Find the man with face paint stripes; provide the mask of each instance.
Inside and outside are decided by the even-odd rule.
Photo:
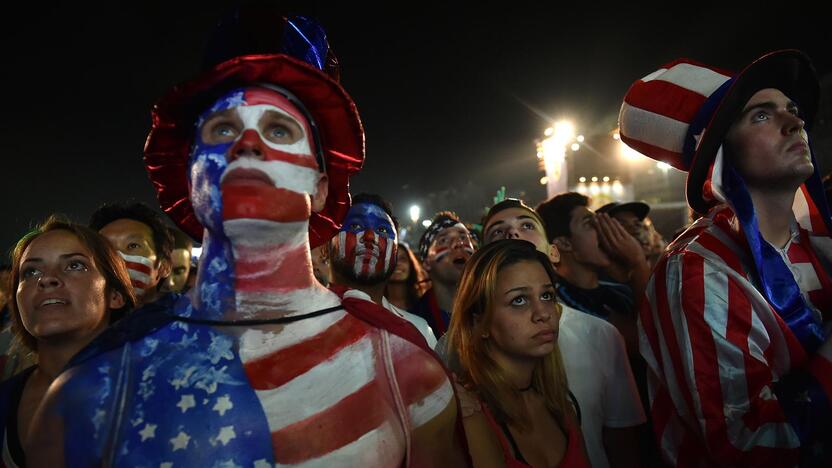
[[[90,217],[89,226],[107,238],[125,260],[139,306],[155,302],[162,294],[160,288],[171,271],[171,258],[174,242],[169,230],[159,215],[148,206],[140,202],[106,204],[97,209]]]
[[[361,193],[353,197],[353,205],[348,212],[341,229],[337,236],[333,238],[330,252],[332,265],[333,282],[354,289],[346,293],[379,304],[398,316],[411,322],[425,338],[428,345],[432,348],[436,345],[436,339],[428,323],[422,318],[399,308],[389,303],[383,294],[396,265],[397,252],[398,224],[388,203],[378,195]]]
[[[430,275],[432,286],[420,300],[414,312],[426,320],[439,338],[446,332],[450,318],[450,313],[457,286],[466,261],[473,255],[474,245],[470,232],[453,212],[445,211],[437,213],[419,241],[419,253],[425,269]]]

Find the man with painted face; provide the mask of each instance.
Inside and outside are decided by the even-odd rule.
[[[174,239],[161,217],[153,209],[141,202],[104,204],[91,215],[88,226],[102,234],[117,249],[127,265],[133,288],[140,306],[154,302],[160,298],[165,281],[170,274]]]
[[[640,316],[641,351],[649,367],[652,412],[657,439],[667,461],[683,466],[832,466],[832,341],[829,337],[832,302],[830,216],[807,133],[818,108],[819,84],[808,56],[794,49],[767,53],[736,74],[681,58],[635,82],[624,98],[620,115],[621,140],[639,152],[688,172],[686,187],[688,204],[702,216],[667,248],[654,269]]]
[[[424,267],[431,279],[431,287],[418,302],[414,312],[427,321],[437,338],[441,338],[446,332],[450,318],[450,313],[458,284],[466,261],[470,258],[474,251],[473,241],[469,231],[456,215],[448,210],[435,215],[430,226],[425,231],[419,241],[419,253]]]
[[[335,63],[322,28],[309,18],[279,16],[260,9],[232,17],[240,41],[252,35],[251,24],[274,40],[267,49],[281,52],[247,54],[233,37],[223,42],[231,53],[194,80],[176,87],[156,104],[144,159],[163,209],[190,235],[203,240],[197,285],[184,297],[145,311],[141,320],[123,320],[108,339],[81,353],[50,390],[27,446],[34,466],[358,466],[381,467],[420,466],[467,466],[464,439],[456,419],[457,405],[449,377],[412,325],[369,301],[341,296],[317,283],[313,275],[309,249],[334,237],[349,207],[348,178],[360,168],[364,158],[363,129],[354,103],[336,80]]]
[[[361,193],[353,197],[353,205],[348,212],[340,231],[331,242],[333,283],[353,288],[345,294],[350,296],[372,301],[413,324],[424,337],[429,347],[433,348],[436,344],[436,339],[431,329],[423,318],[394,306],[383,295],[395,267],[397,256],[398,224],[388,203],[378,195]]]

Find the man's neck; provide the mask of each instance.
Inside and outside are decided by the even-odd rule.
[[[370,285],[357,282],[337,272],[333,268],[333,283],[361,291],[370,296],[372,301],[377,304],[382,304],[382,300],[387,282],[382,280],[378,283]]]
[[[398,281],[396,282],[391,281],[386,284],[385,295],[390,303],[395,305],[400,308],[407,309],[411,306],[408,302],[409,299],[408,294],[408,287],[407,283]]]
[[[757,217],[759,230],[764,239],[777,248],[782,248],[787,245],[791,237],[791,227],[795,220],[792,206],[793,206],[796,189],[788,189],[780,191],[764,190],[759,190],[749,187],[749,191]]]
[[[435,279],[432,279],[432,288],[437,301],[439,308],[451,314],[451,312],[458,283],[450,284],[444,283]]]
[[[587,265],[577,261],[569,253],[565,253],[561,256],[561,260],[557,270],[558,274],[571,284],[580,288],[587,289],[593,289],[599,286],[599,276],[597,271],[593,268]]]
[[[224,263],[229,260],[233,269],[233,288],[227,292],[235,297],[235,307],[221,306],[224,310],[205,311],[200,314],[215,318],[219,316],[224,320],[245,319],[265,319],[310,312],[338,304],[337,297],[317,282],[314,277],[308,238],[308,223],[279,223],[255,220],[236,220],[222,224],[227,237],[207,236],[203,252],[218,252],[217,261]],[[215,258],[203,255],[199,267],[206,272],[200,274],[195,290],[204,295],[203,291],[227,287],[228,278],[221,268],[211,268]],[[211,302],[202,296],[202,304],[211,307]]]

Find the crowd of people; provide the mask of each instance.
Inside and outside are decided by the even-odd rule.
[[[696,219],[668,245],[651,225],[649,204],[639,201],[614,202],[592,211],[592,200],[577,192],[562,193],[537,203],[505,197],[477,220],[463,220],[450,210],[437,213],[415,246],[399,241],[400,228],[391,205],[379,194],[349,192],[349,179],[364,161],[364,133],[356,105],[338,81],[338,67],[322,27],[312,19],[271,14],[258,19],[275,25],[251,46],[243,39],[244,15],[225,23],[207,67],[198,77],[172,89],[153,109],[153,125],[144,150],[146,167],[170,226],[155,208],[136,202],[106,203],[83,224],[54,215],[20,239],[3,268],[0,407],[3,466],[179,466],[464,467],[827,466],[832,462],[832,280],[832,221],[807,132],[817,111],[820,89],[809,58],[794,49],[767,53],[736,75],[688,60],[677,60],[635,82],[624,97],[619,122],[622,140],[637,151],[688,172],[687,198]],[[198,265],[191,254],[195,240],[202,247]]]

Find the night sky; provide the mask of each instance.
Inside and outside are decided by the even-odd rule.
[[[376,7],[323,6],[323,2],[306,10],[319,18],[341,63],[342,83],[357,103],[365,125],[367,154],[364,170],[352,181],[353,193],[370,190],[391,199],[400,217],[406,218],[407,207],[418,202],[431,211],[445,207],[473,217],[501,185],[535,203],[544,197],[533,142],[549,124],[545,116],[573,118],[581,134],[603,134],[614,128],[621,99],[631,83],[668,61],[685,56],[735,71],[770,49],[800,47],[812,57],[821,76],[832,73],[831,21],[814,9],[794,13],[795,3],[774,11],[755,6],[705,6],[676,11],[633,6],[633,2],[618,2],[611,6],[579,1],[567,8],[559,2],[501,2],[502,8],[481,3],[455,6],[415,2]],[[113,2],[95,8],[76,2],[54,5],[33,3],[4,13],[0,33],[4,62],[2,69],[5,108],[0,146],[3,162],[0,246],[5,252],[30,226],[56,211],[83,222],[101,203],[133,198],[157,205],[140,159],[154,101],[175,84],[196,75],[209,32],[231,3],[217,6]]]

